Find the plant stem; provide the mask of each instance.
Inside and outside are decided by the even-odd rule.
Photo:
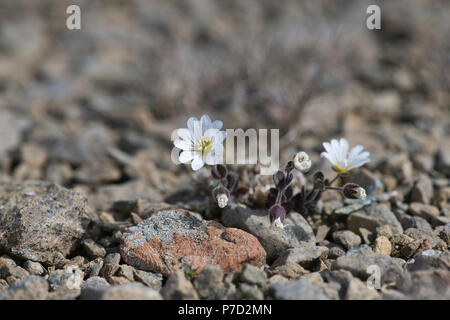
[[[328,184],[328,185],[332,185],[338,178],[339,176],[340,178],[340,174],[337,174]]]
[[[339,187],[325,186],[325,189],[330,190],[338,190],[340,191],[344,189],[343,187]]]

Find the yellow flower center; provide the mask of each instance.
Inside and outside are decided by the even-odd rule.
[[[333,170],[339,173],[345,173],[349,170],[345,168],[344,169],[340,168],[335,165],[335,166],[332,167]]]
[[[213,144],[212,140],[209,140],[204,137],[201,137],[200,141],[197,141],[195,144],[195,150],[200,153],[202,157],[207,155],[211,153],[213,145]]]

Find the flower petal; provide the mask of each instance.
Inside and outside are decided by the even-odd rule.
[[[190,131],[193,131],[194,129],[194,123],[199,121],[196,117],[193,117],[189,118],[187,122],[187,126]]]
[[[219,120],[215,120],[212,124],[212,128],[217,129],[221,130],[220,129],[222,128],[223,124],[223,122]]]
[[[352,159],[359,155],[364,148],[362,145],[358,145],[354,147],[353,147],[350,152],[348,157],[351,162],[352,160]]]
[[[333,164],[337,163],[336,162],[336,155],[330,143],[324,141],[323,146],[325,148],[326,152],[323,152],[321,153],[321,157],[325,157]],[[326,153],[327,155],[328,156],[322,155]]]
[[[177,130],[177,133],[180,138],[186,141],[191,141],[192,139],[192,132],[185,128],[181,128]]]
[[[218,161],[217,162],[217,157],[212,153],[207,156],[206,156],[205,160],[206,164],[211,165],[216,165]]]
[[[214,148],[214,152],[218,155],[220,155],[224,153],[224,148],[222,143],[217,143],[219,144],[216,144]]]
[[[192,170],[196,171],[203,167],[204,165],[204,163],[201,157],[195,157],[191,164],[191,166]]]
[[[322,152],[320,155],[320,157],[324,158],[324,157],[333,165],[335,164],[334,160],[330,155],[328,152]]]
[[[182,163],[186,163],[190,161],[194,158],[194,152],[190,151],[182,151],[179,157],[179,161]]]
[[[211,129],[206,130],[203,135],[206,138],[211,140],[212,139],[216,139],[217,142],[216,136],[219,134],[219,130],[217,129],[209,128]]]
[[[205,115],[202,116],[200,120],[201,124],[202,131],[203,133],[209,129],[213,127],[212,126],[211,120],[209,116],[205,114]]]
[[[346,159],[347,157],[348,152],[349,148],[349,143],[345,138],[341,138],[340,141],[340,145],[341,153],[340,155],[342,159]]]
[[[175,147],[176,147],[183,150],[191,150],[192,144],[184,140],[176,139],[174,142]]]

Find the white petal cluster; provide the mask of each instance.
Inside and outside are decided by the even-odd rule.
[[[356,189],[358,199],[365,200],[366,198],[366,192],[364,188],[360,187]]]
[[[294,158],[294,165],[296,169],[302,172],[305,172],[309,170],[312,164],[311,160],[310,160],[309,156],[306,152],[302,151],[296,154]]]
[[[354,147],[349,151],[349,144],[347,140],[343,138],[339,139],[341,140],[332,139],[331,142],[324,142],[323,146],[327,152],[322,152],[320,156],[328,159],[332,165],[334,170],[341,173],[344,173],[354,168],[360,167],[366,163],[370,162],[370,153],[366,151],[362,152],[364,148],[361,144]]]
[[[226,194],[219,194],[216,198],[217,203],[219,207],[219,208],[223,208],[227,206],[229,200]]]
[[[191,162],[191,166],[194,171],[196,171],[203,167],[205,163],[209,165],[215,165],[219,163],[219,157],[224,153],[223,141],[226,136],[226,132],[220,130],[223,124],[222,121],[217,120],[212,122],[208,115],[203,115],[200,120],[192,116],[187,122],[187,128],[182,128],[177,130],[177,133],[180,139],[176,139],[174,142],[175,147],[183,150],[179,156],[179,161],[182,163],[187,163]]]
[[[272,223],[272,227],[278,229],[284,229],[284,227],[283,223],[282,223],[280,218],[275,219]]]

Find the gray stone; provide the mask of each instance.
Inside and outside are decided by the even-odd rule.
[[[0,183],[0,247],[14,255],[27,259],[48,264],[54,263],[55,256],[62,253],[64,257],[74,250],[79,240],[84,234],[90,219],[90,212],[85,197],[78,193],[58,186],[48,182],[25,182],[21,183]]]
[[[392,211],[384,204],[372,204],[364,209],[363,211],[358,211],[353,213],[348,216],[347,223],[348,229],[358,234],[359,228],[364,228],[374,233],[376,232],[376,228],[385,225],[389,225],[394,233],[399,233],[403,232],[403,228],[396,218]]]
[[[315,244],[315,237],[312,228],[302,216],[295,212],[290,212],[284,222],[285,226],[283,230],[279,230],[272,227],[266,210],[253,210],[241,204],[229,204],[222,212],[222,221],[225,226],[230,227],[234,227],[242,229],[256,236],[266,251],[267,253],[267,260],[270,262],[274,260],[285,250],[291,247],[297,247],[301,246],[306,242],[311,244]]]
[[[198,295],[193,286],[191,282],[187,279],[183,270],[182,269],[178,269],[170,275],[164,286],[161,291],[161,293],[165,299],[185,300],[189,300],[198,299]]]
[[[374,174],[372,172],[365,168],[361,168],[356,172],[352,175],[352,183],[355,183],[359,185],[365,189],[367,194],[378,194],[383,191],[383,185],[379,178]]]
[[[242,283],[239,285],[239,289],[242,299],[257,300],[263,300],[264,296],[262,292],[258,287],[257,285],[253,285],[246,283]]]
[[[341,231],[337,231],[333,233],[333,240],[340,244],[347,249],[352,249],[358,247],[361,243],[361,238],[356,234],[351,231],[347,230],[343,230]]]
[[[2,268],[4,266],[15,266],[16,264],[16,263],[13,259],[6,255],[2,255],[1,257],[0,255],[0,268]]]
[[[161,289],[162,285],[163,276],[160,274],[156,274],[154,273],[141,270],[134,269],[134,277],[136,281],[138,281],[151,288],[158,291]]]
[[[439,216],[440,213],[438,208],[434,206],[417,202],[414,202],[409,205],[409,213],[415,216],[418,216],[428,221],[433,226],[437,226],[445,224],[450,222],[450,219],[444,216]]]
[[[432,231],[431,230],[427,230],[412,228],[408,228],[410,229],[405,230],[404,234],[416,240],[420,240],[423,241],[429,238],[431,239],[432,243],[431,242],[432,247],[441,250],[446,250],[447,246],[445,242],[437,235]]]
[[[106,288],[111,286],[105,279],[101,277],[95,276],[96,277],[92,277],[83,282],[82,286],[81,284],[82,296],[83,294],[83,292],[87,290],[98,290]]]
[[[306,279],[300,278],[299,279],[287,281],[288,282],[277,282],[271,285],[269,289],[270,293],[275,299],[282,300],[328,300],[330,299],[325,293],[323,289],[313,284]]]
[[[79,290],[83,281],[84,274],[78,267],[74,266],[69,266],[65,269],[56,270],[49,275],[48,281],[50,285],[50,289],[54,291],[60,289]]]
[[[376,265],[380,268],[381,274],[381,282],[384,283],[394,282],[398,276],[402,273],[402,268],[396,263],[394,259],[386,255],[378,253],[374,253],[368,250],[361,250],[361,251],[348,255],[340,257],[332,263],[331,270],[348,270],[355,276],[365,281],[370,275],[367,271],[368,267],[372,265]]]
[[[450,224],[445,224],[447,225],[436,227],[435,232],[447,245],[450,245]]]
[[[94,260],[89,262],[88,266],[89,272],[89,277],[95,277],[99,275],[104,263],[102,259],[100,258],[98,258]]]
[[[21,141],[23,132],[29,128],[31,124],[30,119],[21,116],[15,113],[6,110],[2,107],[0,111],[0,156],[3,157],[19,145]]]
[[[82,244],[83,248],[87,254],[91,259],[101,258],[105,257],[106,253],[106,249],[96,243],[91,239],[86,239],[82,241]]]
[[[117,275],[120,276],[124,277],[129,280],[132,281],[134,280],[134,269],[132,266],[126,265],[120,265],[118,272],[117,270]]]
[[[345,299],[348,300],[378,300],[381,298],[380,295],[375,288],[372,289],[368,288],[367,284],[361,281],[360,279],[356,278],[352,278],[347,285],[347,291],[346,289]]]
[[[45,269],[44,268],[39,262],[36,262],[28,260],[27,262],[26,260],[23,266],[30,274],[33,274],[39,276],[45,273]]]
[[[323,246],[317,246],[306,243],[305,242],[302,246],[285,250],[274,262],[272,265],[273,268],[279,266],[289,264],[298,264],[305,268],[312,268],[315,263],[319,258],[323,259],[327,257],[328,252],[328,248]]]
[[[438,152],[436,162],[436,169],[440,172],[444,173],[445,175],[450,176],[450,150],[447,148],[440,148]]]
[[[197,291],[201,298],[206,299],[216,299],[219,293],[223,294],[223,277],[224,275],[219,265],[206,265],[199,274],[195,282],[195,287]],[[250,267],[257,268],[252,266]]]
[[[265,284],[266,280],[266,275],[262,269],[254,266],[253,265],[245,264],[239,278],[243,282],[257,285],[262,286]]]
[[[119,264],[121,257],[119,253],[110,253],[105,257],[102,269],[101,269],[100,273],[103,277],[107,278],[111,277],[118,271],[120,266]]]
[[[417,179],[414,184],[414,185],[411,190],[409,196],[410,202],[418,202],[422,203],[429,204],[432,196],[433,196],[433,185],[431,180],[427,175],[423,174],[421,174]]]
[[[47,281],[42,277],[31,275],[26,278],[11,285],[7,290],[0,294],[0,300],[43,300],[47,298],[49,286]]]
[[[0,278],[6,279],[10,285],[12,281],[20,280],[29,276],[29,272],[22,268],[22,267],[15,265],[6,265],[1,268],[0,269]]]
[[[412,216],[408,214],[401,210],[396,209],[398,210],[394,210],[395,215],[397,219],[401,224],[404,230],[411,228],[427,229],[431,230],[432,228],[430,224],[424,219],[418,216]]]
[[[406,272],[399,277],[396,282],[396,287],[410,299],[425,299],[450,300],[450,271],[444,269],[442,270],[427,270],[410,272]]]
[[[235,284],[231,283],[224,283],[219,289],[216,296],[217,299],[228,300],[235,300],[239,298]]]
[[[407,264],[407,271],[430,270],[434,270],[439,268],[442,269],[450,270],[450,252],[448,251],[442,252],[434,250],[428,250],[414,256],[414,262]]]
[[[288,263],[290,262],[280,265],[274,265],[270,268],[273,274],[282,276],[285,278],[290,279],[294,279],[309,273],[309,271],[303,268],[303,267],[296,263]]]
[[[6,280],[2,279],[0,279],[0,294],[5,291],[9,288],[9,285]]]
[[[330,248],[328,253],[328,257],[331,259],[336,259],[341,256],[345,255],[345,251],[342,249],[336,246],[335,246],[331,248]]]
[[[125,284],[112,286],[106,286],[103,284],[95,288],[91,287],[86,289],[82,291],[81,299],[88,300],[161,300],[162,298],[160,294],[155,290],[145,286],[140,283],[135,282]]]

